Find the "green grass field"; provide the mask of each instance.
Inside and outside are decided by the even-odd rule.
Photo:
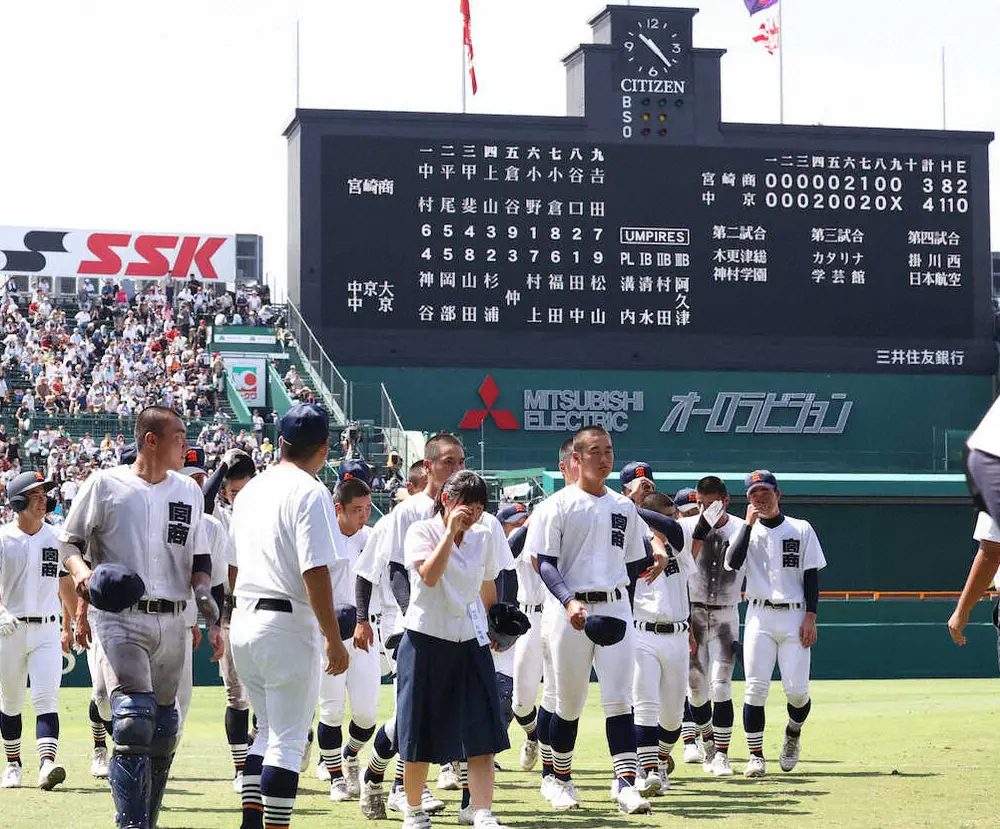
[[[538,792],[538,775],[519,771],[516,749],[501,755],[495,811],[509,827],[588,829],[592,827],[681,827],[686,820],[704,821],[711,829],[752,825],[778,829],[845,829],[993,827],[997,825],[995,745],[1000,728],[997,680],[818,681],[812,685],[813,711],[804,731],[802,761],[792,774],[781,773],[776,761],[786,714],[779,684],[772,688],[764,750],[769,758],[767,778],[747,781],[740,775],[746,755],[741,728],[737,724],[732,755],[738,776],[719,780],[704,774],[699,766],[678,764],[669,793],[654,799],[652,816],[627,817],[618,813],[608,798],[609,765],[596,684],[585,711],[574,766],[581,811],[554,814]],[[88,690],[63,690],[61,760],[68,768],[67,782],[51,793],[36,790],[32,711],[25,711],[25,789],[0,791],[0,829],[109,829],[114,826],[112,800],[106,785],[89,777]],[[231,791],[231,766],[222,728],[223,689],[198,687],[160,822],[161,829],[237,829],[239,800]],[[330,804],[326,788],[310,774],[303,778],[293,824],[297,829],[336,829],[366,825],[355,803]],[[456,825],[457,796],[441,792],[449,808],[434,820],[435,825]],[[512,745],[519,748],[522,734],[516,724],[511,729]],[[383,687],[382,712],[390,711],[389,690]],[[739,706],[743,688],[737,684],[735,698]],[[400,818],[392,812],[389,824],[399,826]]]

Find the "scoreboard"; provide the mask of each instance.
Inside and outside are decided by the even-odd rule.
[[[611,8],[595,21],[595,38],[614,41],[617,28],[628,47],[599,46],[585,79],[607,74],[611,83],[584,93],[584,114],[561,119],[300,111],[289,136],[298,143],[293,188],[301,197],[292,232],[300,283],[295,287],[303,312],[337,361],[354,365],[449,365],[822,370],[990,373],[995,366],[990,299],[986,149],[990,137],[982,134],[722,125],[694,93],[720,53],[683,46],[693,10],[677,10],[677,19],[657,8],[656,28],[640,8]],[[651,55],[677,55],[684,78],[662,79],[674,65],[635,66],[636,53],[658,31],[667,34]]]

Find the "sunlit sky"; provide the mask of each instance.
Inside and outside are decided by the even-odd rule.
[[[296,20],[300,20],[300,103],[301,107],[455,112],[461,109],[461,20],[458,0],[325,0],[176,0],[169,4],[99,0],[90,3],[0,0],[4,69],[0,85],[0,224],[38,227],[262,234],[270,282],[282,286],[286,270],[286,143],[280,135],[292,116],[296,99]],[[942,127],[942,46],[946,56],[947,128],[994,132],[1000,125],[1000,4],[995,0],[950,2],[882,0],[784,0],[785,123],[930,128]],[[467,96],[469,113],[565,115],[565,73],[560,59],[592,36],[586,21],[605,5],[587,0],[471,0],[479,93]],[[728,49],[722,63],[723,119],[729,122],[778,122],[778,60],[751,42],[751,23],[741,0],[644,4],[702,8],[695,20],[695,46]],[[1000,156],[992,149],[991,201],[1000,205]],[[1000,245],[999,212],[991,220],[993,240]]]

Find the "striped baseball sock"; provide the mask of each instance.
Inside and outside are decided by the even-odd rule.
[[[734,719],[734,709],[732,700],[727,700],[720,702],[716,702],[713,707],[713,729],[715,740],[716,752],[727,753],[730,745]]]
[[[765,710],[763,706],[756,706],[744,703],[743,712],[743,723],[748,749],[752,755],[763,757],[763,736],[765,724]]]
[[[697,731],[689,699],[685,697],[681,732],[681,736],[685,745],[693,744],[696,740],[697,736]]]
[[[553,763],[550,739],[552,713],[540,705],[538,709],[536,734],[538,741],[542,767],[542,778],[553,775]]]
[[[614,767],[614,773],[619,782],[619,786],[634,786],[637,774],[638,760],[636,745],[636,733],[632,714],[624,714],[606,718],[606,732],[607,740]]]
[[[786,728],[789,733],[795,734],[801,732],[801,728],[808,716],[811,709],[811,700],[807,700],[804,706],[796,708],[789,703],[787,706],[787,710],[789,718]]]
[[[635,729],[638,758],[640,767],[647,773],[658,770],[659,760],[659,749],[658,740],[659,730],[657,726],[646,726],[636,725]]]
[[[247,737],[249,728],[250,716],[249,710],[241,710],[227,706],[225,714],[225,730],[236,774],[244,770],[249,748]]]
[[[363,728],[359,726],[352,720],[349,726],[349,737],[348,742],[343,749],[343,755],[347,758],[356,757],[364,746],[371,738],[375,731],[375,726],[373,725],[367,728]]]
[[[342,727],[327,725],[320,720],[317,731],[317,739],[320,757],[329,772],[332,779],[343,778],[341,745],[342,741]]]
[[[91,731],[95,748],[106,748],[107,730],[104,721],[101,719],[97,703],[91,699],[89,707],[89,715]]]
[[[402,761],[397,761],[394,779],[391,788],[392,791],[404,789],[404,778],[403,771],[404,765]]]
[[[7,763],[21,765],[21,759],[20,754],[21,748],[22,718],[20,714],[13,716],[0,713],[0,733],[4,747]]]
[[[571,780],[573,754],[578,730],[579,720],[568,721],[561,718],[556,713],[551,716],[550,740],[553,768],[553,773],[557,779],[567,781]]]
[[[395,754],[393,749],[391,736],[387,732],[387,724],[379,728],[374,738],[371,756],[364,777],[365,781],[380,785],[383,781],[388,764]]]
[[[527,715],[518,715],[515,711],[515,717],[525,732],[528,740],[533,741],[537,741],[538,713],[538,709],[533,707]]]
[[[680,729],[669,730],[659,727],[658,730],[658,746],[660,762],[665,764],[670,756],[675,745],[681,734]]]
[[[243,771],[242,808],[242,820],[241,829],[263,829],[264,810],[261,792],[261,777],[263,762],[263,755],[252,753],[247,756]]]
[[[281,829],[290,825],[297,792],[299,775],[293,771],[272,766],[264,766],[261,775],[261,793],[263,804],[264,829]]]
[[[703,741],[711,741],[714,739],[712,725],[712,706],[710,700],[699,706],[691,706],[691,711],[695,726]]]
[[[36,744],[40,767],[47,760],[54,762],[57,754],[59,738],[59,720],[57,712],[38,715],[36,719]]]
[[[468,782],[468,763],[465,761],[458,761],[454,764],[457,766],[462,793],[461,804],[461,808],[467,808],[471,802],[471,797]]]

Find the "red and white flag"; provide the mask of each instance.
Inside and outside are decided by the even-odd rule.
[[[460,8],[463,19],[463,42],[467,50],[468,71],[470,76],[472,92],[476,95],[477,89],[477,83],[474,65],[474,52],[471,33],[471,16],[469,0],[460,0]]]

